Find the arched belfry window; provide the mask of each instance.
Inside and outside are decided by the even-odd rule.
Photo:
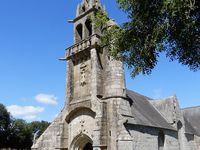
[[[85,32],[86,38],[92,35],[92,23],[90,19],[87,19],[85,23]]]
[[[163,150],[164,149],[165,139],[165,135],[163,131],[160,131],[158,134],[158,150]]]
[[[75,36],[76,42],[80,42],[83,38],[83,25],[82,24],[78,24],[76,27]]]

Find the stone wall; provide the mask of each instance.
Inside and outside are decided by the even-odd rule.
[[[39,138],[39,139],[36,140],[32,147],[32,150],[48,150],[63,149],[67,148],[68,144],[67,146],[68,137],[66,135],[68,134],[67,125],[67,124],[63,119],[64,112],[61,112],[59,115],[51,124]]]
[[[200,137],[198,136],[194,136],[194,138],[197,148],[197,150],[200,150]]]
[[[184,150],[198,150],[197,141],[195,141],[195,136],[194,135],[185,133],[184,136],[185,136],[184,141]]]
[[[163,150],[178,150],[179,148],[178,136],[176,131],[173,131],[161,129],[150,127],[141,126],[133,125],[129,125],[128,124],[127,129],[130,133],[133,138],[132,145],[133,146],[132,149],[135,150],[158,150],[158,135],[161,130],[162,130],[165,136],[164,137],[164,145]]]

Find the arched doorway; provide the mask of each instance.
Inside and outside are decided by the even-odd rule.
[[[93,147],[91,143],[87,143],[84,147],[83,150],[93,150]]]
[[[71,146],[70,150],[93,150],[93,148],[92,143],[93,143],[91,139],[86,135],[84,134],[82,134],[80,135],[75,138],[74,139],[71,145]]]

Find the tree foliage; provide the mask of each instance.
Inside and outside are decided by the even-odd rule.
[[[5,146],[8,145],[8,139],[7,139],[9,132],[9,126],[11,122],[10,114],[9,114],[4,105],[0,104],[0,148],[4,146],[5,144]]]
[[[0,131],[4,131],[8,129],[6,128],[8,128],[11,121],[10,116],[10,115],[3,104],[0,104]]]
[[[9,136],[9,147],[15,148],[18,149],[30,149],[32,145],[32,132],[28,126],[28,125],[24,120],[20,119],[14,119],[12,123],[10,132],[8,136]]]
[[[29,123],[21,119],[16,119],[12,118],[8,112],[3,104],[0,104],[0,148],[7,148],[26,149],[31,149],[31,147],[33,143],[33,137],[35,132],[38,131],[38,137],[44,132],[49,125],[51,123],[44,121],[36,121]]]
[[[113,31],[109,31],[104,32],[103,37],[105,43],[109,48],[111,52],[110,54],[116,58],[120,56],[128,67],[132,69],[132,77],[140,73],[145,74],[150,74],[152,70],[157,63],[159,55],[162,52],[166,53],[166,56],[171,60],[178,60],[182,64],[188,66],[191,70],[196,71],[200,69],[200,1],[196,0],[117,0],[120,8],[126,13],[128,17],[128,21],[121,25],[121,27],[111,28],[109,29]],[[105,14],[103,11],[102,15],[97,15],[95,22],[102,21],[100,18],[103,16],[105,18]],[[104,23],[100,24],[106,24],[105,19],[104,18]],[[116,32],[118,34],[111,35]]]
[[[38,132],[38,136],[37,134],[38,138],[47,128],[50,124],[49,122],[43,121],[34,121],[30,123],[29,124],[29,128],[31,129],[32,133],[34,133]]]

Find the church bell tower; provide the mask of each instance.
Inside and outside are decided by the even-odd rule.
[[[44,150],[37,147],[42,147],[49,150],[57,149],[68,150],[117,150],[117,146],[120,136],[124,136],[124,133],[120,133],[125,130],[122,128],[124,121],[119,108],[121,104],[126,105],[126,93],[124,79],[124,71],[122,62],[115,60],[108,55],[108,51],[105,47],[101,47],[100,42],[101,30],[94,26],[92,19],[98,10],[102,10],[100,0],[83,0],[81,4],[78,4],[76,12],[76,17],[71,21],[74,25],[74,41],[73,45],[66,49],[65,58],[63,59],[67,61],[67,81],[65,105],[61,113],[33,146],[32,149],[39,150]]]
[[[117,128],[116,124],[112,124],[116,121],[113,113],[117,113],[115,108],[113,108],[113,104],[115,100],[124,98],[126,95],[125,91],[124,76],[123,66],[122,62],[114,60],[108,56],[107,48],[102,48],[100,44],[100,39],[101,33],[100,29],[96,28],[91,19],[95,14],[98,10],[102,10],[101,4],[99,0],[83,0],[82,3],[77,6],[76,17],[73,21],[74,25],[74,45],[66,49],[66,59],[68,63],[67,88],[66,107],[69,113],[65,120],[72,126],[68,130],[73,130],[80,128],[80,124],[76,124],[74,120],[79,120],[79,122],[84,123],[79,133],[76,133],[68,140],[75,143],[69,145],[75,145],[78,140],[75,142],[73,141],[75,137],[83,135],[91,140],[87,141],[92,144],[94,150],[115,150],[117,134],[116,132]],[[73,120],[71,118],[74,114],[78,114],[80,111],[82,115]]]
[[[98,10],[102,10],[100,0],[83,0],[81,4],[78,4],[76,12],[76,18],[72,21],[74,24],[74,44],[70,47],[66,49],[66,55],[65,57],[68,63],[67,85],[66,100],[66,105],[71,106],[69,105],[80,103],[78,102],[90,101],[92,104],[92,99],[104,99],[105,97],[120,96],[125,96],[124,74],[123,70],[123,66],[122,62],[116,61],[109,57],[108,54],[107,49],[101,47],[100,42],[101,30],[95,27],[91,19],[95,14]]]
[[[101,9],[101,6],[99,0],[83,0],[83,2],[77,6],[76,17],[73,21],[74,25],[74,45],[66,49],[66,59],[68,63],[68,69],[67,92],[67,100],[66,102],[68,105],[75,104],[78,102],[82,102],[84,101],[91,100],[91,96],[100,89],[97,90],[97,87],[92,85],[92,82],[97,82],[98,78],[94,75],[97,75],[97,60],[100,59],[95,57],[99,57],[99,53],[100,49],[98,48],[99,44],[98,45],[100,36],[96,33],[98,33],[98,29],[96,29],[92,23],[91,19],[95,14],[97,10]]]

